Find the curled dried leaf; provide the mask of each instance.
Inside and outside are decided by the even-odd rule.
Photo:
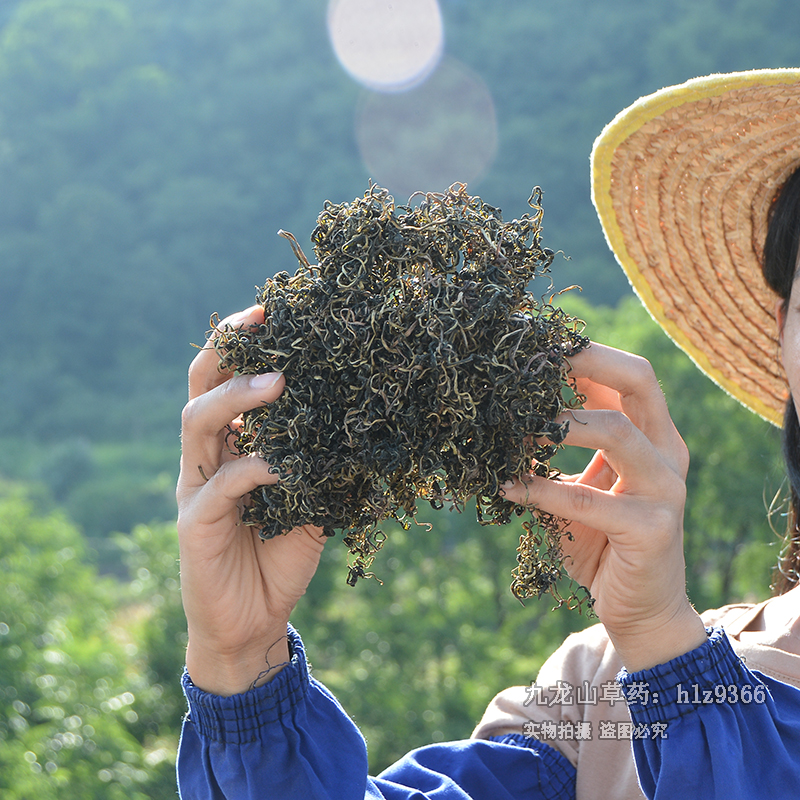
[[[328,536],[340,531],[353,558],[347,582],[366,576],[386,536],[376,527],[384,519],[413,520],[419,500],[460,509],[473,497],[481,524],[503,523],[525,510],[499,497],[499,487],[510,478],[528,471],[552,478],[550,461],[566,435],[566,424],[553,421],[563,409],[580,401],[569,390],[569,357],[587,345],[582,322],[528,291],[529,282],[548,274],[555,254],[541,245],[541,192],[536,188],[529,201],[532,212],[507,223],[499,210],[470,195],[461,183],[444,193],[425,193],[418,206],[397,206],[387,191],[372,184],[364,196],[346,204],[326,202],[311,238],[317,263],[312,265],[289,233],[299,266],[294,276],[282,271],[266,282],[256,299],[265,309],[265,323],[252,328],[217,332],[216,343],[222,367],[245,373],[283,371],[287,387],[278,401],[245,414],[234,444],[240,454],[258,453],[280,476],[279,483],[254,490],[242,517],[245,524],[257,527],[265,540],[305,523],[320,526]],[[562,565],[561,549],[550,547],[534,559],[531,538],[519,554],[512,590],[519,599],[554,591]],[[539,525],[559,537],[557,521],[539,516]]]

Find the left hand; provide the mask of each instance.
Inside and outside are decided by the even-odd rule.
[[[177,489],[182,598],[189,631],[186,664],[194,685],[217,695],[232,695],[246,690],[255,683],[272,679],[289,660],[286,632],[290,614],[315,573],[326,538],[319,528],[304,524],[283,535],[261,542],[257,529],[240,525],[241,506],[248,493],[259,486],[277,483],[278,477],[258,455],[239,456],[231,452],[227,439],[245,411],[276,400],[284,389],[284,376],[274,373],[252,376],[222,371],[212,338],[194,359],[189,371],[189,400],[182,414],[182,457]],[[246,327],[264,322],[264,309],[256,306],[222,321],[220,328]]]
[[[686,492],[685,482],[689,461],[688,452],[669,415],[664,397],[650,364],[640,357],[595,343],[570,360],[578,390],[586,396],[585,407],[562,415],[570,422],[566,444],[595,449],[593,457],[583,473],[551,480],[527,474],[504,488],[504,496],[513,502],[536,507],[566,520],[571,539],[564,535],[562,542],[566,567],[572,578],[589,589],[596,602],[595,609],[625,665],[631,672],[665,662],[700,645],[706,638],[704,626],[686,597],[683,549],[683,516]]]

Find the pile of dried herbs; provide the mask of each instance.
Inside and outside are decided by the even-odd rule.
[[[396,206],[387,191],[374,185],[353,203],[326,203],[311,237],[318,265],[311,265],[289,233],[300,267],[293,276],[283,271],[268,280],[256,299],[265,309],[265,324],[252,328],[218,332],[216,343],[223,367],[250,374],[277,370],[285,373],[286,389],[276,402],[245,414],[234,444],[239,454],[259,453],[280,476],[279,484],[254,491],[242,521],[258,527],[262,538],[272,538],[306,522],[321,527],[328,536],[341,529],[352,557],[348,583],[366,575],[385,537],[376,525],[392,517],[408,528],[421,498],[437,509],[447,505],[460,509],[474,496],[481,523],[504,523],[523,509],[497,496],[501,483],[528,470],[551,478],[550,461],[567,429],[553,420],[564,408],[570,356],[587,344],[580,322],[526,290],[531,279],[548,273],[554,254],[541,246],[541,192],[537,188],[528,202],[533,212],[506,223],[498,211],[456,184],[445,193],[425,194],[418,207]],[[511,591],[520,599],[555,590],[563,564],[557,521],[540,516],[521,539]]]

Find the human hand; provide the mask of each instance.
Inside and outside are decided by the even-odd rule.
[[[586,397],[585,407],[562,415],[570,421],[566,444],[597,450],[583,473],[551,480],[527,474],[504,487],[504,496],[513,502],[537,507],[567,521],[566,529],[572,537],[562,537],[565,565],[572,578],[592,592],[595,608],[625,666],[632,671],[654,666],[699,646],[706,638],[704,626],[686,597],[683,549],[683,518],[688,451],[671,420],[662,391],[649,363],[643,358],[595,343],[570,360],[578,391]]]
[[[256,456],[240,457],[230,451],[226,440],[242,412],[276,400],[283,390],[284,380],[280,372],[251,376],[219,371],[219,357],[209,342],[194,359],[189,370],[189,400],[182,415],[182,455],[177,490],[182,597],[189,631],[186,665],[193,682],[203,690],[223,696],[245,691],[258,679],[269,680],[289,658],[285,632],[289,616],[316,571],[325,540],[321,529],[303,525],[286,534],[261,542],[257,530],[240,524],[240,509],[244,496],[260,485],[275,484],[278,479],[264,460]],[[263,322],[263,309],[257,306],[223,320],[221,327],[245,327]]]

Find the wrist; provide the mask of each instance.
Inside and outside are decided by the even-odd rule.
[[[277,629],[239,648],[226,649],[205,641],[200,636],[193,636],[190,628],[186,656],[186,667],[193,684],[202,691],[219,696],[229,696],[242,693],[269,681],[281,672],[291,659],[285,625],[280,633]]]
[[[609,636],[626,669],[632,673],[666,663],[702,645],[708,639],[704,623],[687,599],[678,609],[660,618],[649,619],[643,627],[619,628],[615,630],[608,630]]]

